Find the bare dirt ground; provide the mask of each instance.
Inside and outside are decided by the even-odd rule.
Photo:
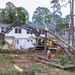
[[[58,68],[56,68],[50,65],[44,64],[41,62],[40,62],[38,58],[33,56],[32,55],[30,52],[26,51],[25,53],[19,54],[0,54],[1,58],[0,59],[0,71],[5,71],[3,70],[7,69],[8,66],[12,67],[10,68],[17,71],[14,67],[14,63],[15,64],[24,70],[27,69],[34,69],[35,71],[36,72],[43,73],[43,75],[45,74],[48,75],[75,75],[75,71],[69,70],[62,70]],[[42,55],[42,56],[47,58],[47,57],[46,53],[42,54],[41,52],[40,55]],[[39,73],[39,75],[40,75],[40,74]]]

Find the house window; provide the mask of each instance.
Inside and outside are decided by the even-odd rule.
[[[30,41],[33,42],[33,40]]]
[[[72,35],[72,32],[70,32],[70,35]]]
[[[30,33],[27,29],[27,34],[29,34]]]
[[[41,34],[44,34],[44,30],[39,30],[40,35]]]
[[[18,43],[16,44],[19,44],[19,40],[15,41]]]
[[[1,33],[4,33],[5,29],[4,31],[4,28],[1,28]]]
[[[21,29],[17,29],[16,27],[15,32],[16,33],[21,33]]]
[[[28,40],[27,40],[28,42],[30,41]]]
[[[42,30],[42,34],[44,34],[44,30]]]
[[[40,35],[41,34],[41,30],[39,30]]]
[[[15,40],[15,44],[19,44],[19,40]]]
[[[21,33],[21,29],[19,29],[19,33]]]
[[[62,35],[65,35],[65,31],[62,31]]]
[[[18,29],[15,29],[15,33],[18,33]]]
[[[27,30],[27,34],[32,34],[32,29],[28,29],[30,30]]]
[[[27,30],[27,34],[31,34],[31,32]]]

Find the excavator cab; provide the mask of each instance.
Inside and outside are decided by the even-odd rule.
[[[41,38],[37,38],[36,41],[36,45],[35,49],[38,50],[44,50],[45,44],[46,46],[47,51],[49,48],[52,52],[56,52],[57,46],[57,44],[50,40],[47,40],[46,44],[45,42],[45,38],[39,37]]]
[[[39,38],[38,41],[38,45],[40,46],[44,46],[44,39],[43,38]]]

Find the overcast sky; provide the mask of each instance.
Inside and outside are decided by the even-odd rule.
[[[45,7],[49,9],[51,12],[51,10],[50,6],[51,8],[50,4],[50,0],[0,0],[0,8],[5,8],[5,4],[8,2],[12,2],[16,7],[23,7],[28,11],[30,19],[29,17],[30,22],[32,18],[32,16],[33,14],[36,9],[36,8],[40,6],[41,7]],[[63,16],[63,17],[67,14],[69,14],[69,5],[68,7],[64,7],[62,8]],[[67,2],[63,3],[64,4]]]

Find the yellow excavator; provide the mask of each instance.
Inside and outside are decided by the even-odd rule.
[[[46,45],[46,50],[48,50],[48,49],[52,52],[56,52],[57,48],[57,44],[56,41],[54,42],[50,40],[46,39],[46,44],[45,42],[45,38],[39,37],[41,38],[37,38],[36,41],[35,46],[35,50],[44,50]]]

